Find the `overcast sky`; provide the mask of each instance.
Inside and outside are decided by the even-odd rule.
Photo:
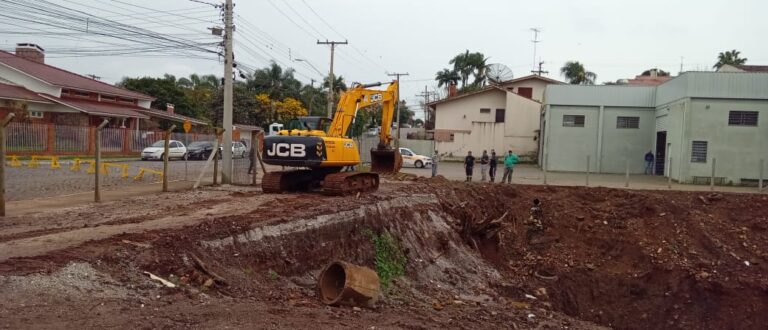
[[[307,60],[324,74],[328,73],[329,47],[316,44],[316,39],[348,40],[351,45],[338,47],[335,71],[349,82],[387,81],[386,72],[408,72],[410,76],[402,78],[402,95],[411,105],[418,105],[417,94],[427,87],[434,89],[434,73],[448,66],[448,62],[454,55],[467,49],[484,53],[491,63],[501,63],[509,67],[517,78],[529,74],[534,64],[531,27],[542,28],[537,54],[551,78],[560,79],[559,67],[569,60],[579,61],[596,74],[600,83],[634,76],[649,68],[656,67],[677,74],[683,61],[683,70],[710,70],[719,51],[738,49],[750,64],[768,64],[768,44],[764,41],[768,28],[768,1],[754,0],[644,1],[590,1],[428,0],[355,1],[351,0],[236,0],[236,61],[255,67],[264,67],[271,58],[283,65],[295,66],[299,80],[320,79],[321,75],[305,63],[290,61],[298,57]],[[217,10],[212,7],[208,13],[203,5],[183,0],[138,0],[119,2],[108,0],[53,0],[70,7],[166,33],[188,33],[190,38],[205,38],[206,28],[215,24],[202,21],[216,19]],[[46,62],[83,74],[95,74],[112,83],[125,76],[161,76],[166,73],[182,76],[194,73],[222,75],[222,64],[216,61],[158,57],[93,57],[57,58],[53,54]],[[26,28],[0,25],[1,49],[10,49],[15,42],[36,42],[45,48],[91,46],[88,40],[53,38],[6,33]],[[147,13],[147,8],[165,11],[184,10],[178,17],[158,14],[157,23],[146,22],[136,13]],[[312,9],[326,21],[321,21]],[[173,24],[179,27],[159,26]]]

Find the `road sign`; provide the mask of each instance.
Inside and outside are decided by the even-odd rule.
[[[183,124],[183,128],[185,132],[185,133],[189,133],[189,130],[190,132],[192,126],[190,121],[189,120],[185,120]]]

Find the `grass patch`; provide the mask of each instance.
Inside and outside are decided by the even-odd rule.
[[[365,229],[362,233],[369,237],[374,245],[375,251],[375,257],[376,271],[379,277],[381,286],[386,293],[391,284],[392,280],[405,274],[405,267],[407,260],[394,237],[389,232],[385,231],[379,235],[369,229]]]

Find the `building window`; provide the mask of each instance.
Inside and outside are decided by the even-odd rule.
[[[505,122],[505,109],[496,109],[496,113],[495,120],[496,123],[501,123]]]
[[[101,101],[117,102],[117,98],[113,96],[107,96],[103,95],[99,98],[101,98]]]
[[[730,126],[757,126],[758,120],[758,111],[729,111],[728,124]]]
[[[135,104],[134,99],[121,97],[117,100],[122,103]]]
[[[491,110],[490,108],[481,108],[480,111],[481,114],[490,114]]]
[[[639,117],[624,117],[621,116],[617,117],[617,128],[622,129],[622,128],[633,129],[638,129],[639,127]]]
[[[519,87],[517,93],[522,96],[528,98],[532,98],[533,94],[533,88],[531,87]]]
[[[707,151],[708,141],[693,141],[692,144],[691,163],[707,163]]]
[[[585,121],[585,116],[583,115],[564,115],[563,118],[563,127],[584,127]]]
[[[44,118],[44,116],[43,112],[39,111],[29,111],[29,114],[30,118]]]

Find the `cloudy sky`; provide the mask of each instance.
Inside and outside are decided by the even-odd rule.
[[[431,90],[437,87],[433,79],[436,71],[448,66],[449,59],[466,49],[485,53],[491,63],[501,63],[509,67],[517,78],[529,74],[534,64],[531,27],[541,28],[536,61],[542,60],[550,78],[561,79],[558,68],[568,60],[579,60],[603,82],[632,77],[649,68],[656,67],[677,74],[682,64],[683,70],[710,70],[719,51],[737,49],[753,64],[768,64],[768,46],[764,36],[768,29],[768,0],[631,1],[585,0],[580,1],[552,0],[527,1],[493,0],[460,1],[452,0],[398,0],[376,1],[329,0],[235,0],[237,31],[235,35],[236,60],[250,67],[264,67],[273,59],[283,66],[295,66],[297,78],[307,83],[312,79],[319,80],[328,70],[329,48],[316,44],[317,39],[348,40],[350,45],[338,47],[335,71],[348,81],[367,82],[388,80],[387,72],[408,72],[410,76],[402,78],[402,95],[410,104],[418,105],[418,95],[426,86]],[[197,41],[215,41],[206,31],[218,18],[218,10],[199,3],[183,0],[50,0],[98,16]],[[130,57],[122,56],[70,57],[50,54],[47,62],[83,74],[94,74],[113,83],[125,76],[161,76],[166,73],[182,76],[194,73],[222,75],[222,65],[218,61],[167,56],[157,57]],[[102,45],[86,37],[49,37],[17,33],[34,26],[0,24],[0,49],[9,50],[17,42],[35,42],[48,49],[85,48]],[[309,62],[294,62],[297,57]]]

